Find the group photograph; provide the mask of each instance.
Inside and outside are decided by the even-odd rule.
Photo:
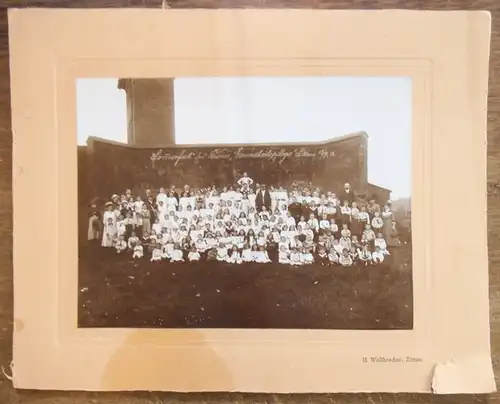
[[[193,77],[187,78],[89,78],[77,80],[78,146],[78,327],[163,328],[212,328],[397,330],[413,328],[413,278],[411,220],[411,79],[403,77]]]

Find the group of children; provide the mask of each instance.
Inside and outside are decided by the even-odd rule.
[[[239,188],[225,187],[220,194],[215,187],[192,192],[188,185],[180,195],[172,188],[168,193],[163,189],[154,197],[148,189],[144,202],[140,196],[133,197],[130,189],[122,196],[114,195],[105,205],[106,209],[102,217],[94,210],[89,221],[88,240],[101,241],[101,246],[120,254],[130,253],[134,259],[148,259],[152,262],[167,261],[174,263],[181,262],[213,261],[235,264],[276,262],[289,265],[307,265],[311,264],[351,266],[358,263],[367,266],[384,262],[389,253],[386,237],[395,226],[389,204],[381,208],[372,201],[368,205],[358,206],[356,202],[340,201],[332,191],[323,195],[319,189],[292,190],[271,189],[271,206],[258,206],[252,196],[258,194],[253,186],[253,181],[246,174],[238,182]],[[292,204],[301,206],[301,211],[293,215],[288,207]]]

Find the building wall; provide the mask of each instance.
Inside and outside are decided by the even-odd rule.
[[[92,138],[88,144],[87,180],[82,179],[81,187],[89,190],[88,194],[105,198],[129,188],[136,190],[153,189],[175,185],[181,188],[185,183],[195,187],[222,186],[234,183],[245,170],[255,181],[273,185],[289,186],[293,181],[309,182],[326,190],[336,191],[342,189],[345,182],[349,182],[355,190],[364,191],[367,185],[366,146],[366,134],[355,134],[320,145],[296,145],[203,147],[141,148],[118,144]]]

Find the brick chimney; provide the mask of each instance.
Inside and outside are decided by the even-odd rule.
[[[171,145],[175,144],[174,90],[174,78],[148,79],[122,78],[118,80],[118,88],[126,91],[127,99],[128,144],[146,147],[150,147]]]

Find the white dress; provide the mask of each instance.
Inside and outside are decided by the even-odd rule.
[[[143,246],[141,245],[136,245],[134,248],[133,256],[131,257],[136,258],[142,258],[143,256]]]
[[[114,240],[117,234],[116,220],[116,216],[114,212],[110,211],[105,211],[103,217],[103,234],[101,246],[106,247],[114,247]]]
[[[252,262],[254,261],[252,251],[249,249],[243,249],[241,257],[243,262]]]

